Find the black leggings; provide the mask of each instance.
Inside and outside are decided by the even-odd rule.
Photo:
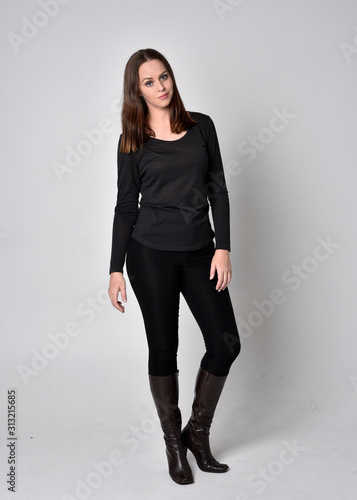
[[[213,241],[203,249],[191,251],[166,251],[149,248],[132,237],[127,254],[127,272],[133,290],[136,296],[143,315],[149,351],[149,374],[156,376],[164,376],[174,373],[177,369],[178,331],[179,301],[181,291],[203,334],[206,351],[201,361],[201,368],[217,376],[226,376],[233,362],[239,354],[241,345],[228,289],[218,292],[215,288],[218,278],[209,279],[211,261],[215,251]]]

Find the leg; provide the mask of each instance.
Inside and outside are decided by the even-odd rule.
[[[209,271],[214,249],[209,247],[198,254],[187,260],[186,270],[183,282],[182,292],[202,331],[206,347],[206,352],[201,362],[196,381],[192,413],[188,423],[182,432],[184,444],[189,448],[194,455],[201,470],[208,472],[222,473],[228,471],[229,467],[216,461],[210,450],[209,437],[212,420],[231,365],[240,352],[240,341],[229,294],[227,289],[221,292],[215,291],[216,279],[209,281]]]
[[[200,469],[206,472],[221,473],[229,470],[228,465],[219,463],[213,456],[210,447],[209,438],[211,425],[216,407],[227,377],[222,376],[218,377],[213,375],[199,367],[199,369],[196,380],[194,401],[193,401],[191,417],[182,432],[182,437],[184,445],[193,453]]]
[[[215,288],[217,279],[209,280],[209,274],[211,262],[215,250],[212,244],[204,249],[190,253],[185,262],[181,291],[201,330],[205,343],[206,351],[201,361],[201,368],[216,376],[227,376],[231,365],[239,354],[241,346],[236,322],[228,288],[218,293]]]
[[[181,435],[181,426],[182,422],[180,410],[178,406],[178,372],[167,376],[157,376],[149,375],[150,386],[153,397],[164,435],[166,447],[166,452],[169,468],[169,473],[172,479],[179,484],[189,484],[193,483],[193,476],[186,456],[186,452]]]
[[[193,483],[192,472],[188,463],[181,435],[181,414],[178,404],[178,376],[177,363],[179,294],[180,286],[180,275],[174,263],[170,261],[168,253],[151,249],[139,243],[132,239],[130,245],[127,258],[127,268],[131,284],[140,306],[143,316],[149,349],[149,384],[164,435],[170,477],[180,485]]]
[[[130,282],[139,304],[144,321],[149,353],[148,370],[150,375],[163,376],[175,373],[177,369],[178,324],[180,284],[181,277],[177,269],[171,262],[167,253],[147,247],[132,239],[129,246],[127,257],[127,269]]]

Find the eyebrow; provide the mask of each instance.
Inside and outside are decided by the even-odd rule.
[[[143,79],[142,82],[143,82],[148,79],[152,79],[152,77],[147,77]],[[165,73],[169,73],[168,72],[167,70],[163,71],[159,76],[161,76]]]

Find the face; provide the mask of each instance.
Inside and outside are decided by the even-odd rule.
[[[167,107],[171,103],[173,92],[173,81],[161,60],[152,60],[144,62],[139,68],[138,74],[139,80],[139,94],[142,95],[149,109],[162,109]]]

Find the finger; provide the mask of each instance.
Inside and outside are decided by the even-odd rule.
[[[122,287],[120,293],[121,291],[121,297],[123,301],[123,302],[127,302],[126,286],[124,282],[124,285]]]
[[[216,268],[214,263],[212,261],[210,269],[210,279],[211,281],[214,277],[215,275],[215,272]]]
[[[122,304],[118,299],[119,289],[112,290],[112,289],[108,292],[112,305],[121,312],[123,313],[125,310],[124,306]]]
[[[227,277],[223,284],[222,289],[223,290],[225,290],[228,286],[229,282],[228,277]]]
[[[115,306],[115,308],[119,310],[119,311],[123,313],[125,312],[125,308],[119,300]]]
[[[226,273],[226,279],[225,288],[227,287],[230,281],[231,275],[229,268]]]
[[[117,300],[117,293],[115,291],[111,290],[109,290],[108,293],[111,303],[115,308],[115,304]]]
[[[230,281],[230,271],[228,270],[222,272],[222,283],[219,291],[222,291],[226,289]]]
[[[123,313],[125,312],[125,308],[122,304],[122,302],[117,299],[117,300],[113,302],[113,306],[118,310]]]
[[[229,273],[225,274],[224,282],[222,286],[222,290],[225,290],[227,287],[229,283],[229,278],[228,274]]]
[[[108,290],[108,294],[113,305],[117,300],[119,291],[119,287],[115,288],[111,288]]]
[[[223,282],[223,277],[224,279],[223,273],[222,271],[217,269],[217,274],[218,278],[216,286],[216,290],[219,291],[221,290]]]

